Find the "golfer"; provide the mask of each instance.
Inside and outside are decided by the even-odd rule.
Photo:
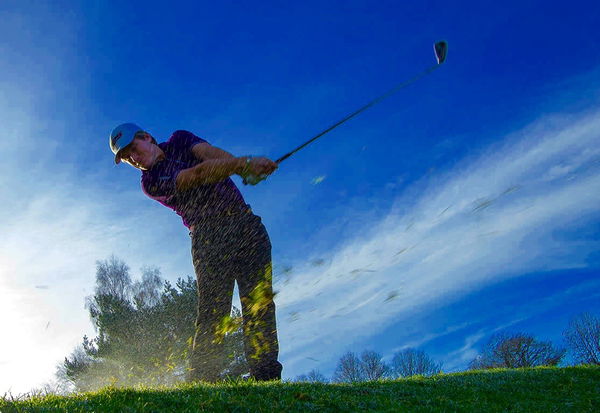
[[[190,360],[190,380],[218,381],[225,364],[222,341],[224,320],[230,315],[234,285],[237,280],[242,305],[244,348],[251,376],[258,380],[280,380],[282,367],[278,360],[278,344],[272,286],[271,245],[268,235],[260,217],[254,214],[229,176],[236,174],[255,183],[277,170],[277,163],[263,157],[235,157],[185,130],[176,130],[167,142],[157,143],[155,138],[134,123],[125,123],[116,127],[110,134],[110,145],[116,164],[124,162],[142,171],[141,184],[143,192],[149,197],[174,210],[182,219],[190,234],[192,259],[197,279],[198,305],[196,328]]]

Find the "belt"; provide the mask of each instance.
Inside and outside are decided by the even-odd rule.
[[[206,216],[205,218],[210,219],[217,219],[219,218],[232,216],[245,214],[249,214],[253,213],[251,208],[246,208],[244,209],[232,209],[224,211],[220,214],[210,216]],[[195,230],[196,224],[194,224],[189,227],[190,234]]]

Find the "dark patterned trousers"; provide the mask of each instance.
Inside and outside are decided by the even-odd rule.
[[[190,370],[189,379],[194,380],[217,381],[224,363],[223,330],[231,311],[234,282],[237,280],[242,306],[244,341],[244,349],[251,376],[258,380],[275,380],[281,378],[282,365],[278,361],[279,346],[277,336],[272,284],[271,245],[269,237],[260,217],[248,211],[205,221],[194,226],[190,234],[192,241],[192,257],[197,279],[198,295],[198,310],[196,324],[196,329],[190,361]]]

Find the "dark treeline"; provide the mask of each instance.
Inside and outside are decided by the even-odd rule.
[[[143,268],[141,281],[132,281],[128,267],[122,260],[112,257],[107,260],[97,262],[95,293],[86,299],[86,307],[96,331],[96,338],[83,337],[82,341],[58,367],[57,378],[61,392],[94,390],[109,385],[117,387],[139,385],[170,385],[186,381],[189,351],[191,347],[197,308],[196,280],[192,277],[179,278],[174,286],[160,277],[160,271],[155,268]],[[590,314],[584,313],[573,318],[564,332],[566,347],[560,348],[524,333],[498,333],[489,338],[475,358],[469,364],[469,369],[511,368],[560,365],[568,351],[576,364],[600,364],[600,319]],[[296,377],[295,381],[320,382],[356,382],[407,377],[418,375],[434,375],[442,372],[442,364],[432,359],[423,350],[407,348],[394,354],[387,364],[381,355],[373,351],[365,351],[358,355],[349,351],[340,358],[331,378],[327,378],[316,369]],[[249,371],[244,354],[241,312],[234,307],[230,316],[223,320],[221,339],[226,342],[221,375],[223,379],[244,377]]]
[[[483,346],[480,352],[469,364],[469,370],[477,370],[497,368],[513,368],[547,366],[556,366],[563,362],[567,352],[571,353],[575,365],[580,364],[600,365],[600,319],[588,313],[581,313],[573,318],[563,333],[566,347],[556,347],[550,342],[541,341],[529,334],[518,332],[513,333],[505,332],[494,334]],[[352,352],[345,353],[338,361],[332,377],[328,379],[316,369],[296,377],[295,381],[310,382],[345,382],[349,383],[382,379],[393,379],[418,375],[428,376],[442,373],[442,363],[438,363],[432,359],[422,350],[408,348],[394,354],[390,363],[385,363],[381,355],[373,351],[365,351],[359,356]]]
[[[563,335],[567,347],[556,347],[550,342],[541,341],[529,334],[518,332],[514,333],[504,332],[494,334],[483,346],[480,352],[469,364],[469,370],[476,370],[498,368],[512,368],[546,366],[556,366],[563,362],[567,352],[571,353],[575,365],[580,364],[600,365],[600,319],[588,313],[582,313],[572,318]],[[420,375],[427,376],[442,373],[442,363],[437,363],[421,350],[408,348],[394,354],[390,364],[386,364],[379,352],[365,351],[359,356],[352,352],[345,353],[338,361],[331,380],[315,369],[296,377],[295,381],[312,382],[360,382],[387,378],[392,379]]]
[[[346,383],[369,381],[381,379],[391,379],[421,375],[434,375],[442,372],[442,363],[437,363],[421,350],[408,348],[394,354],[390,364],[385,363],[379,353],[367,350],[358,355],[353,352],[346,352],[339,360],[330,381],[317,370],[313,370],[308,373],[296,377],[295,381],[310,382],[320,382],[325,383],[329,382]]]

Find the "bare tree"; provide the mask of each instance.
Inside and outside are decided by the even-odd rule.
[[[350,383],[355,382],[364,381],[365,379],[363,371],[361,367],[361,362],[359,358],[352,352],[348,352],[341,357],[337,365],[333,375],[333,382],[345,382]]]
[[[416,375],[433,375],[441,372],[442,367],[442,363],[437,363],[428,356],[424,351],[411,348],[408,348],[400,352],[395,353],[392,362],[391,370],[394,377],[408,377]]]
[[[588,313],[582,313],[572,319],[567,329],[563,334],[568,345],[578,363],[600,365],[600,319]]]
[[[557,365],[563,358],[566,352],[565,349],[554,348],[551,342],[542,342],[537,340],[532,336],[522,333],[516,333],[512,334],[504,333],[500,333],[493,336],[485,346],[482,353],[470,363],[469,369],[508,368],[533,367],[547,365]]]
[[[343,355],[339,360],[333,375],[332,381],[337,382],[355,382],[375,380],[385,377],[390,368],[382,361],[382,356],[373,351],[364,351],[359,358],[355,353],[349,352]]]
[[[325,383],[329,382],[328,381],[323,374],[322,374],[316,369],[312,369],[309,373],[300,375],[298,376],[297,377],[295,381],[302,382]]]
[[[129,266],[126,265],[125,262],[117,258],[113,255],[108,260],[102,261],[96,261],[97,268],[96,271],[96,282],[95,295],[108,295],[119,299],[125,301],[129,299],[131,291],[131,278],[129,274]]]
[[[142,281],[135,281],[131,287],[134,302],[138,309],[144,308],[153,307],[160,302],[161,292],[161,288],[163,284],[163,281],[160,276],[160,269],[153,267],[142,267]]]
[[[386,376],[389,371],[389,367],[382,361],[381,355],[373,351],[366,350],[361,355],[361,367],[365,380],[369,381],[376,380],[380,379]]]

